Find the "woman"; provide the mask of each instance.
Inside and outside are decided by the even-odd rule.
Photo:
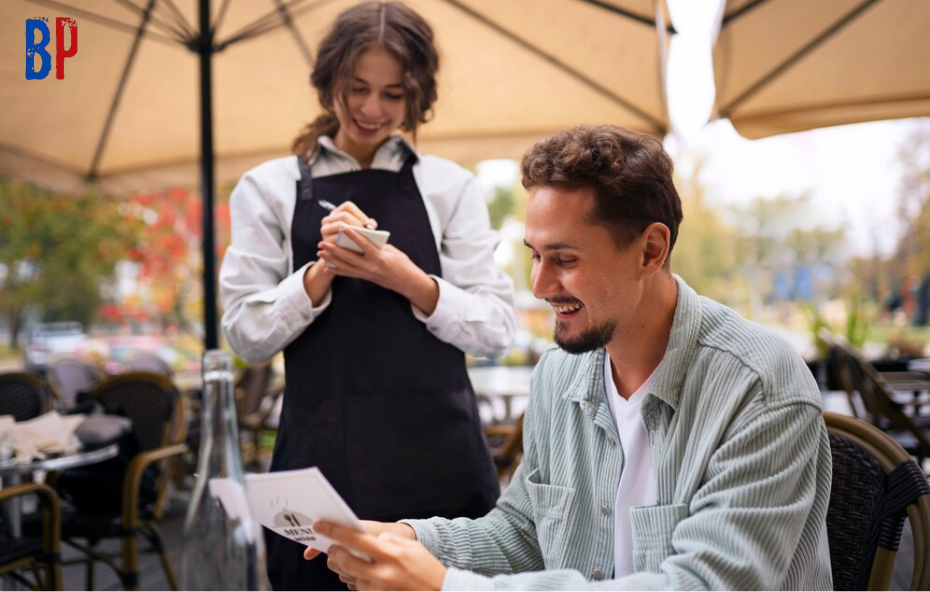
[[[492,262],[497,235],[491,230],[486,205],[473,175],[449,161],[419,154],[397,131],[415,132],[427,119],[435,99],[438,59],[431,28],[419,15],[398,2],[367,2],[343,12],[321,44],[311,78],[324,112],[294,143],[296,156],[268,162],[246,173],[231,197],[233,236],[220,273],[224,332],[233,349],[247,361],[261,361],[284,349],[287,386],[271,470],[318,466],[361,519],[394,520],[410,516],[483,516],[494,504],[500,490],[483,435],[463,355],[499,356],[511,341],[515,326],[512,283]],[[332,589],[343,587],[321,559],[306,563],[299,544],[268,534],[269,575],[275,589]],[[391,231],[390,243],[379,249],[351,229],[364,226]],[[340,231],[364,248],[360,255],[337,245]]]

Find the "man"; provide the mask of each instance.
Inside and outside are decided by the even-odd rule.
[[[533,251],[533,294],[551,304],[556,314],[555,342],[535,368],[524,428],[525,459],[493,511],[478,520],[429,519],[393,524],[367,523],[368,534],[321,522],[318,529],[341,544],[330,550],[329,565],[358,589],[833,589],[825,524],[831,479],[831,454],[817,388],[809,371],[788,343],[717,303],[699,296],[670,270],[669,260],[682,216],[680,200],[673,185],[671,161],[656,139],[609,126],[580,126],[538,143],[525,155],[522,166],[523,184],[529,190],[525,243]],[[372,559],[369,563],[349,553],[349,548]]]

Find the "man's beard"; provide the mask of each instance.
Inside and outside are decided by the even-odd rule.
[[[586,330],[576,337],[567,337],[566,332],[565,323],[556,320],[554,335],[554,340],[557,345],[569,354],[580,354],[592,351],[605,346],[611,341],[616,329],[616,322],[612,322],[608,321],[601,325]]]

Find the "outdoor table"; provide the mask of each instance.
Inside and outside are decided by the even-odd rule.
[[[53,471],[62,470],[94,464],[113,458],[118,454],[119,448],[118,444],[112,444],[102,448],[49,457],[43,460],[36,459],[27,464],[14,464],[12,460],[0,463],[0,480],[4,480],[4,486],[13,486],[20,483],[23,476],[39,471]],[[15,498],[5,502],[3,509],[3,518],[10,535],[17,538],[21,536],[21,499]]]
[[[530,393],[530,379],[534,366],[475,366],[468,368],[469,377],[476,395],[484,395],[490,399],[502,401],[504,409],[504,421],[508,423],[514,421],[513,412],[513,403],[515,399],[523,402],[529,399]]]

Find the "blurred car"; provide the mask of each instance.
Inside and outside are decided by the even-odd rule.
[[[80,322],[57,322],[37,325],[31,334],[24,351],[26,372],[35,373],[44,373],[53,357],[66,354],[73,354],[87,341],[87,336]]]

